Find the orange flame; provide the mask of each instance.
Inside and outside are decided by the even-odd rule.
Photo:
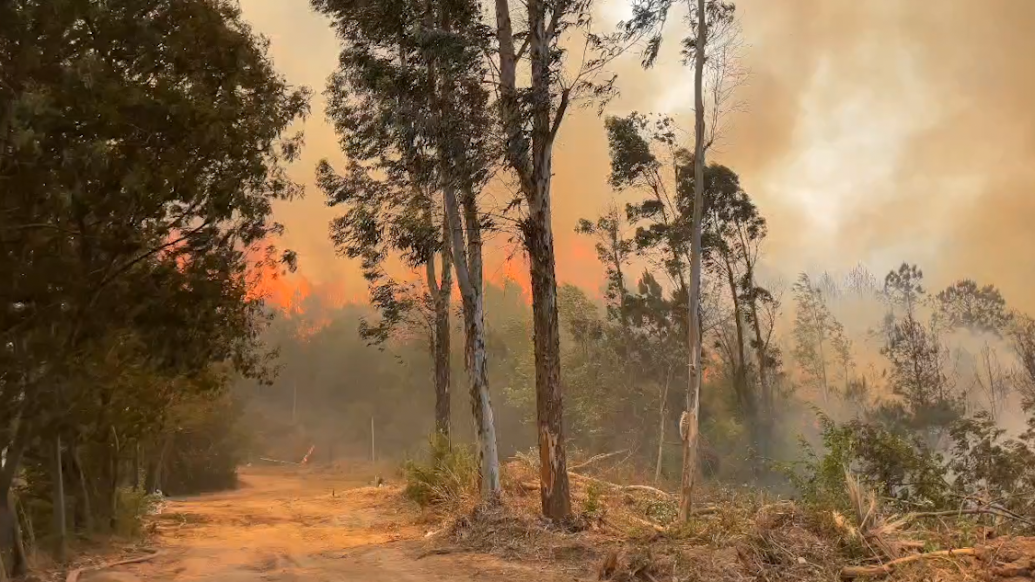
[[[520,288],[522,297],[527,305],[532,303],[532,293],[530,275],[527,259],[523,253],[513,253],[505,258],[500,268],[495,271],[500,274],[497,284],[504,285],[509,282],[516,284]]]
[[[312,286],[306,277],[300,273],[287,274],[269,265],[263,264],[254,267],[249,275],[249,299],[261,299],[274,306],[286,314],[302,314],[302,304],[312,293]]]
[[[296,320],[296,336],[306,342],[332,322],[329,312],[351,305],[366,305],[369,299],[366,289],[356,290],[344,278],[314,284],[301,270],[293,273],[284,272],[283,268],[260,261],[258,252],[248,252],[252,264],[247,276],[250,300],[260,299],[286,317]],[[497,285],[515,284],[519,289],[524,302],[531,306],[532,299],[529,263],[522,247],[504,249],[487,249],[485,275],[486,283]],[[558,263],[576,265],[568,271],[562,283],[573,283],[601,299],[602,269],[585,269],[586,264],[596,264],[596,255],[589,241],[577,240],[558,250]],[[459,292],[455,276],[451,299],[460,301]],[[418,279],[423,278],[423,271],[414,271],[411,276]]]

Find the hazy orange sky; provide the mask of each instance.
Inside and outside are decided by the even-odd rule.
[[[918,0],[738,0],[745,44],[744,61],[750,75],[738,98],[747,106],[729,119],[730,129],[713,157],[735,169],[771,224],[766,263],[775,272],[789,278],[802,269],[843,271],[861,261],[879,276],[902,261],[919,263],[936,285],[964,276],[999,285],[1010,303],[1032,310],[1035,304],[1029,283],[1035,275],[1035,229],[1030,225],[1035,213],[1035,85],[1035,0],[1006,0],[922,2]],[[287,226],[286,245],[299,252],[300,270],[315,287],[334,289],[341,299],[364,299],[365,287],[356,265],[336,256],[326,234],[332,213],[313,183],[314,167],[321,158],[342,162],[333,131],[325,121],[321,93],[337,61],[337,42],[325,19],[311,11],[307,0],[240,0],[247,20],[271,39],[274,62],[292,84],[312,86],[316,94],[312,116],[305,125],[307,148],[291,172],[308,187],[306,199],[277,207],[275,216]],[[608,162],[603,120],[592,110],[578,110],[562,126],[555,160],[554,209],[559,279],[596,290],[603,276],[588,242],[573,232],[577,218],[596,217],[611,200],[626,201],[607,186]],[[615,65],[621,96],[609,105],[607,113],[668,112],[685,122],[692,100],[692,71],[679,65],[674,34],[669,36],[658,68],[639,71],[635,55]],[[599,7],[599,25],[609,28],[627,13],[627,0],[608,0]],[[501,275],[503,253],[498,251],[487,267],[490,279]]]

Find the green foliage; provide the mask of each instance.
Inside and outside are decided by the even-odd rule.
[[[124,537],[139,537],[143,532],[144,518],[152,513],[161,501],[161,496],[149,494],[141,490],[127,487],[122,487],[117,489],[115,500],[115,513],[113,521],[115,534]]]
[[[816,411],[821,427],[822,450],[818,451],[803,438],[799,440],[803,455],[801,460],[776,465],[777,469],[785,475],[805,502],[811,505],[841,508],[847,507],[848,501],[845,483],[844,471],[855,459],[855,436],[851,427],[837,424],[827,416]]]
[[[1035,318],[1022,315],[1015,315],[1009,333],[1015,351],[1020,361],[1022,392],[1030,398],[1035,394]]]
[[[793,288],[796,303],[795,320],[793,333],[795,342],[794,356],[807,384],[823,395],[825,403],[832,392],[839,392],[832,384],[837,376],[841,376],[845,394],[850,388],[851,370],[854,366],[852,359],[850,340],[846,337],[844,327],[831,313],[821,289],[814,285],[807,274],[802,273]]]
[[[663,499],[653,496],[643,498],[638,503],[638,510],[648,519],[657,523],[664,524],[669,524],[675,521],[678,516],[678,505],[673,499]]]
[[[582,507],[582,513],[587,517],[592,518],[596,518],[601,516],[604,506],[601,499],[604,492],[604,486],[594,481],[590,483],[586,490],[586,499]]]
[[[882,493],[886,498],[896,500],[910,507],[944,507],[949,500],[946,494],[947,476],[943,456],[932,450],[921,436],[889,430],[881,426],[854,421],[848,425],[853,432],[856,446],[853,470],[864,477],[869,486]]]
[[[921,439],[892,432],[878,425],[854,421],[839,425],[821,414],[823,453],[818,453],[806,443],[801,443],[806,452],[804,461],[783,466],[792,483],[806,502],[823,507],[830,507],[844,510],[850,507],[845,480],[845,471],[849,470],[858,475],[866,485],[880,492],[885,498],[913,508],[921,507],[942,508],[949,502],[948,493],[947,467],[942,456],[931,451]]]
[[[937,297],[939,313],[948,327],[966,329],[973,332],[981,332],[1001,336],[1009,327],[1012,317],[1007,308],[1005,300],[999,290],[993,285],[979,286],[974,280],[966,279],[955,283],[938,293]]]
[[[987,413],[982,412],[956,423],[951,432],[952,444],[946,469],[947,473],[956,476],[951,485],[951,495],[952,499],[967,498],[984,498],[1000,500],[1009,509],[1027,514],[1031,513],[1028,500],[1035,492],[1035,436],[1030,429],[1020,439],[1006,438],[1005,433]],[[1031,403],[1026,406],[1030,414]]]
[[[886,426],[921,432],[931,445],[956,421],[961,417],[964,411],[964,398],[946,371],[947,351],[941,339],[937,318],[933,317],[928,325],[922,322],[923,310],[929,300],[923,285],[923,272],[916,265],[902,264],[898,270],[892,271],[886,276],[884,293],[888,308],[883,324],[882,332],[884,341],[881,351],[890,364],[889,383],[892,391],[901,401],[886,404],[877,413]]]
[[[175,496],[236,488],[237,482],[237,468],[242,463],[247,444],[247,435],[240,424],[241,404],[225,393],[210,397],[203,397],[179,403],[170,412],[170,425],[174,427],[171,437],[169,453],[164,467],[163,492]]]
[[[183,399],[220,392],[230,372],[264,378],[268,353],[258,340],[266,319],[262,301],[250,286],[249,268],[292,266],[294,256],[267,245],[283,228],[271,219],[273,202],[293,199],[301,189],[286,176],[285,163],[297,158],[300,136],[286,136],[288,127],[308,113],[308,90],[289,87],[268,59],[268,42],[253,33],[233,0],[147,0],[58,2],[29,0],[0,7],[0,182],[0,270],[7,274],[0,285],[0,341],[9,348],[0,353],[0,448],[7,448],[9,461],[0,473],[0,496],[5,496],[24,459],[42,458],[53,435],[60,435],[68,458],[66,493],[84,501],[79,482],[99,483],[91,511],[110,522],[117,488],[134,476],[129,464],[155,465],[171,407]],[[91,520],[76,516],[76,529]]]
[[[821,414],[823,452],[818,452],[803,441],[804,460],[781,466],[804,501],[811,505],[846,510],[849,506],[844,474],[849,469],[868,487],[878,492],[884,500],[901,511],[930,510],[949,510],[959,507],[961,502],[996,503],[1009,510],[1027,515],[1031,513],[1026,500],[1035,493],[1035,455],[1031,434],[1019,439],[1007,438],[986,413],[978,413],[974,417],[958,420],[951,428],[951,445],[944,453],[933,451],[921,435],[889,430],[882,425],[860,421],[837,424]]]
[[[436,435],[430,439],[429,459],[425,461],[409,460],[404,463],[403,469],[406,485],[403,494],[409,499],[423,507],[443,506],[453,509],[478,498],[478,488],[479,470],[477,456],[471,447],[456,445],[450,446],[448,442]]]

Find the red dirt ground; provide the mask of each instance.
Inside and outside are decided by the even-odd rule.
[[[362,486],[370,481],[343,471],[323,473],[293,469],[250,468],[242,471],[240,490],[168,502],[156,524],[158,531],[154,545],[163,553],[149,562],[122,566],[84,576],[80,582],[196,582],[463,582],[504,580],[516,582],[570,582],[576,579],[536,564],[514,564],[487,556],[462,554],[421,556],[428,526],[420,526],[420,514],[400,497],[398,488]]]

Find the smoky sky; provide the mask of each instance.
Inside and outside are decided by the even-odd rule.
[[[712,157],[736,170],[770,222],[766,261],[770,271],[790,278],[801,269],[843,271],[861,261],[879,275],[904,260],[922,265],[935,287],[963,276],[998,285],[1013,305],[1034,311],[1035,245],[1035,107],[1035,2],[1028,0],[987,0],[983,2],[899,0],[743,0],[736,3],[742,26],[742,63],[749,76],[736,95],[742,106],[727,117],[726,130]],[[559,279],[597,291],[603,271],[594,258],[591,243],[573,231],[578,218],[598,216],[613,199],[622,204],[631,194],[613,193],[607,185],[608,161],[603,122],[594,108],[576,109],[563,124],[555,154],[554,215]],[[284,242],[299,252],[302,274],[316,284],[331,285],[350,298],[362,299],[364,284],[355,265],[335,256],[327,237],[327,223],[333,214],[311,182],[316,161],[324,157],[341,162],[334,136],[323,116],[322,99],[317,98],[306,127],[306,151],[291,172],[308,186],[306,200],[277,207],[277,217],[289,228]],[[245,15],[258,31],[271,37],[274,63],[292,83],[311,85],[318,94],[336,63],[337,43],[325,20],[310,11],[307,0],[241,0]],[[665,111],[690,129],[691,72],[678,61],[679,26],[670,29],[658,67],[642,72],[634,55],[615,63],[620,94],[607,108],[608,113]],[[501,263],[514,249],[501,237],[487,267],[489,279],[508,270]],[[608,0],[599,21],[604,27],[621,17],[623,0]]]

